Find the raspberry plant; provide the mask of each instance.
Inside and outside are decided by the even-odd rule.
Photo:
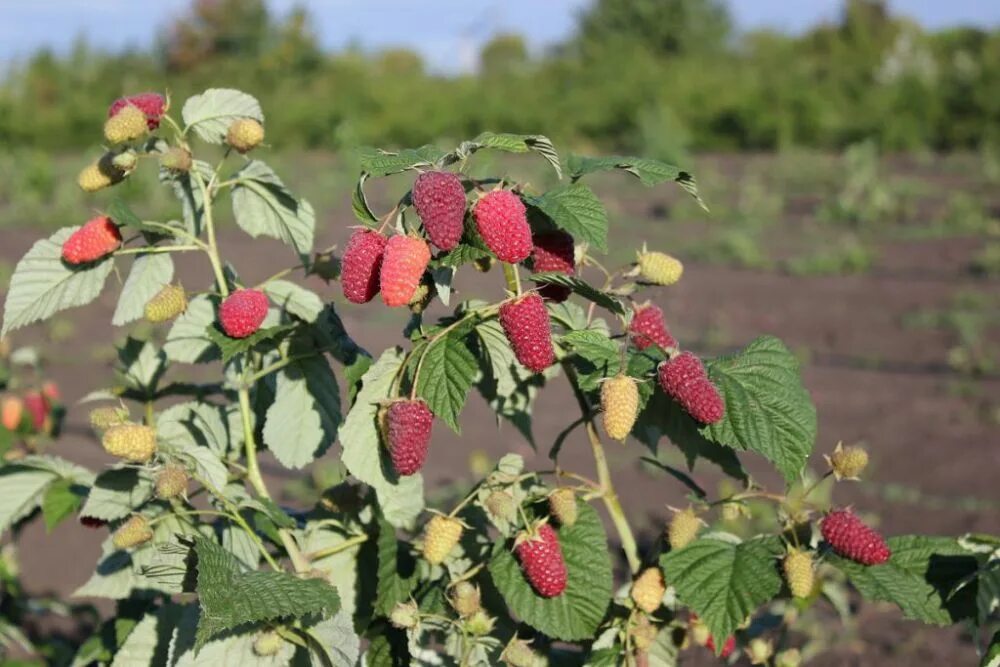
[[[849,511],[835,510],[816,491],[825,478],[856,479],[868,458],[856,449],[833,451],[827,475],[807,484],[806,464],[817,437],[816,414],[792,353],[775,337],[761,336],[733,355],[702,360],[678,343],[648,291],[681,280],[684,267],[667,254],[642,248],[633,264],[608,269],[598,257],[608,246],[608,214],[585,180],[592,173],[623,170],[650,186],[672,180],[698,199],[694,178],[665,163],[640,158],[561,156],[544,136],[485,133],[448,151],[429,146],[398,151],[364,150],[352,207],[360,226],[341,232],[346,247],[338,263],[312,249],[316,215],[261,159],[265,116],[252,95],[214,88],[186,101],[176,119],[166,98],[150,93],[115,101],[104,131],[111,148],[80,176],[84,190],[104,190],[158,159],[161,181],[180,201],[177,220],[152,221],[115,198],[97,219],[37,242],[16,267],[5,304],[3,334],[98,298],[110,275],[132,259],[112,322],[121,327],[145,317],[154,332],[119,347],[116,382],[87,396],[94,430],[117,463],[96,473],[45,453],[25,453],[1,468],[0,529],[17,528],[40,508],[48,523],[77,514],[83,524],[109,531],[100,561],[76,595],[117,600],[119,614],[80,646],[74,664],[353,665],[673,665],[700,646],[726,657],[740,647],[755,663],[796,664],[800,654],[762,616],[793,618],[846,578],[866,599],[894,602],[906,616],[929,623],[985,625],[997,608],[999,540],[992,537],[881,537]],[[545,386],[568,381],[579,410],[549,451],[551,466],[529,471],[520,455],[508,454],[464,494],[430,509],[421,472],[438,429],[459,430],[459,417],[472,391],[529,439],[533,399]],[[660,538],[640,547],[609,472],[604,442],[651,449],[651,461],[688,488],[687,507],[675,509]],[[259,284],[247,285],[217,239],[218,202],[226,197],[241,230],[287,243],[298,263]],[[340,477],[311,508],[280,506],[261,473],[259,455],[265,448],[284,467],[299,471],[321,457],[339,460]],[[465,169],[480,150],[538,154],[553,167],[560,184],[543,192],[510,178],[473,179]],[[346,331],[339,310],[408,307],[413,313],[399,346],[368,352]],[[737,491],[713,497],[690,476],[654,458],[661,442],[678,447],[690,465],[711,464],[735,480]],[[364,194],[367,181],[402,172],[415,178],[391,210],[376,215]],[[202,256],[215,275],[212,285],[181,284],[171,257],[180,252]],[[744,471],[739,452],[758,455],[775,465],[787,488],[767,491]],[[493,265],[497,288],[479,298],[456,299],[461,274]],[[745,522],[751,502],[775,506],[763,533],[717,529]],[[559,453],[567,447],[590,447],[596,473],[563,468]],[[297,273],[339,278],[343,289],[320,295],[289,280]],[[216,369],[214,382],[172,381],[173,368],[193,364]],[[435,319],[425,310],[433,301],[453,312]]]

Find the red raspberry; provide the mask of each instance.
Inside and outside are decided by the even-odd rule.
[[[109,118],[128,105],[134,105],[146,114],[148,127],[151,131],[157,129],[166,110],[166,102],[164,97],[157,93],[148,92],[120,98],[114,101],[109,108],[108,113]]]
[[[44,427],[46,419],[50,411],[50,404],[47,398],[41,393],[37,391],[28,391],[24,397],[24,407],[31,416],[32,422],[32,426],[35,431],[41,431]]]
[[[707,377],[704,367],[700,360],[690,352],[684,352],[660,364],[658,374],[659,383],[663,390],[676,401],[695,419],[704,424],[711,424],[721,420],[725,412],[725,404],[716,388]]]
[[[253,289],[241,289],[230,294],[222,303],[218,311],[219,322],[224,332],[232,338],[246,338],[257,331],[267,315],[269,303],[267,297],[263,292]]]
[[[486,194],[477,202],[473,211],[478,231],[486,245],[500,260],[512,264],[524,261],[531,254],[532,248],[531,230],[526,217],[526,208],[518,196],[508,190],[495,190]]]
[[[633,317],[629,327],[633,343],[638,350],[644,350],[654,344],[662,348],[675,348],[679,345],[676,340],[671,334],[666,324],[662,310],[654,304],[647,302],[635,307]]]
[[[379,292],[379,279],[386,243],[386,239],[381,233],[367,229],[358,229],[352,235],[346,246],[341,264],[341,283],[345,298],[352,303],[361,304],[369,302]]]
[[[568,575],[557,533],[550,524],[544,523],[536,527],[535,536],[526,531],[521,533],[516,539],[515,553],[527,579],[536,592],[543,597],[550,598],[562,594],[566,588]]]
[[[426,403],[420,399],[414,400],[398,400],[391,403],[384,414],[384,426],[386,442],[394,469],[399,476],[412,475],[421,469],[426,459],[433,423],[433,416]]]
[[[458,176],[450,172],[433,171],[420,174],[415,181],[412,190],[412,198],[415,208],[432,243],[443,250],[451,250],[457,246],[463,231],[466,202],[465,190]]]
[[[122,238],[117,226],[108,216],[100,216],[90,220],[77,230],[62,244],[62,258],[71,265],[76,265],[93,262],[102,258],[115,251],[120,246]]]
[[[735,649],[735,637],[731,635],[726,640],[719,656],[724,659],[729,657]],[[710,636],[704,646],[714,653],[716,649],[714,639]]]
[[[389,239],[386,245],[380,275],[380,285],[382,300],[387,306],[394,307],[405,306],[410,302],[421,281],[430,259],[430,251],[426,242],[417,237],[398,235]]]
[[[837,554],[864,565],[875,565],[887,562],[891,555],[891,551],[880,534],[868,526],[851,511],[842,509],[831,512],[824,517],[821,524],[821,532],[823,537]]]
[[[519,362],[527,368],[535,372],[540,372],[549,367],[555,360],[551,336],[549,315],[542,298],[537,293],[530,293],[515,300],[504,303],[499,310],[499,320]]]
[[[534,235],[533,240],[533,271],[538,272],[556,272],[571,275],[575,274],[574,240],[570,234],[560,230],[545,232]],[[539,292],[545,299],[559,303],[565,301],[572,292],[568,287],[557,285],[546,284],[539,287]]]

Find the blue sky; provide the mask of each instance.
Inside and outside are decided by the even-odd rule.
[[[338,49],[353,40],[370,49],[402,44],[419,50],[435,70],[460,71],[474,63],[478,46],[496,33],[514,31],[524,34],[533,48],[539,49],[571,33],[576,15],[590,0],[271,0],[272,11],[282,14],[297,4],[307,6],[316,21],[316,29],[325,48]],[[185,10],[190,0],[0,0],[0,63],[21,59],[43,45],[64,52],[80,33],[109,49],[149,45],[158,29]],[[766,26],[796,32],[819,20],[836,17],[841,0],[730,0],[729,4],[741,28]],[[909,15],[930,28],[969,23],[993,28],[1000,25],[1000,0],[895,0],[890,3],[894,10]]]

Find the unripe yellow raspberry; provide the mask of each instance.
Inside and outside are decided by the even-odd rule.
[[[171,147],[161,155],[160,160],[161,166],[169,170],[177,172],[186,172],[190,171],[192,164],[192,154],[187,150],[180,147]]]
[[[157,448],[155,429],[144,425],[127,423],[114,426],[107,430],[102,439],[102,445],[108,453],[134,463],[146,463],[152,458]]]
[[[692,617],[689,622],[688,631],[692,642],[696,645],[701,646],[705,646],[711,638],[711,634],[706,624],[700,618]]]
[[[492,632],[496,619],[488,615],[487,613],[480,609],[473,614],[466,620],[465,627],[468,632],[474,636],[485,636]]]
[[[783,562],[783,569],[786,581],[793,596],[797,598],[805,598],[810,596],[813,590],[815,582],[815,577],[812,557],[809,552],[793,548],[789,550]]]
[[[264,135],[264,128],[257,120],[246,118],[235,120],[229,127],[226,140],[228,144],[240,153],[245,153],[257,147],[263,141]]]
[[[650,567],[645,570],[637,577],[632,586],[631,593],[632,598],[638,608],[648,613],[653,613],[661,604],[666,588],[662,572],[658,567]]]
[[[668,542],[672,550],[680,549],[686,546],[694,540],[701,526],[701,522],[694,510],[690,506],[681,511],[676,512],[669,524],[667,531]]]
[[[79,174],[77,180],[79,187],[85,192],[95,192],[111,186],[117,181],[103,171],[98,163],[94,162],[84,168]]]
[[[461,581],[455,585],[452,591],[450,600],[453,607],[461,617],[467,617],[472,615],[481,609],[481,595],[479,587],[467,581]]]
[[[601,386],[601,406],[603,413],[603,423],[608,436],[616,440],[624,442],[634,426],[638,414],[639,398],[638,387],[635,380],[622,374],[620,374],[603,382]]]
[[[762,638],[758,637],[751,640],[747,646],[746,653],[752,665],[767,665],[774,652],[772,643]]]
[[[112,144],[117,144],[137,139],[146,135],[149,130],[145,113],[136,106],[130,104],[125,106],[105,122],[104,129],[105,139]]]
[[[253,644],[253,651],[257,656],[264,657],[268,657],[276,655],[281,649],[284,642],[283,638],[275,630],[266,630],[259,633],[256,637]]]
[[[563,526],[570,526],[574,525],[578,517],[578,511],[576,495],[572,489],[564,488],[560,488],[551,492],[548,496],[550,512],[559,522]]]
[[[174,464],[170,464],[158,473],[154,482],[154,486],[157,497],[161,499],[170,499],[181,495],[186,491],[189,479],[186,469],[182,465]]]
[[[131,548],[145,543],[152,539],[153,533],[150,525],[146,517],[137,514],[131,516],[128,520],[117,529],[113,535],[112,542],[115,548],[122,550]]]
[[[400,602],[395,605],[391,611],[389,617],[390,622],[394,627],[402,629],[410,629],[414,628],[419,624],[420,616],[419,608],[415,602],[410,601],[406,602]]]
[[[493,518],[509,522],[515,520],[517,508],[513,496],[505,491],[498,490],[493,492],[485,499],[484,504],[487,510]]]
[[[638,255],[637,263],[638,263],[640,277],[647,282],[659,285],[672,285],[679,281],[683,273],[683,264],[675,258],[662,252],[648,251],[644,248]]]
[[[780,652],[776,655],[774,663],[775,667],[799,667],[802,663],[802,657],[799,649],[791,648]]]
[[[89,424],[97,431],[104,431],[114,426],[124,424],[128,419],[129,413],[127,408],[114,406],[102,406],[91,411],[89,415]]]
[[[425,529],[422,553],[424,558],[433,565],[441,564],[451,551],[458,543],[463,531],[463,525],[458,519],[435,515],[427,525]]]
[[[845,479],[852,480],[857,480],[868,464],[868,454],[863,448],[856,446],[843,447],[842,443],[838,443],[833,453],[829,456],[825,457],[837,480]]]
[[[640,651],[646,651],[652,646],[656,639],[659,630],[650,620],[646,615],[639,615],[631,627],[629,633],[632,640],[632,644]]]
[[[525,640],[514,637],[506,647],[501,655],[501,660],[510,667],[541,667],[547,664],[546,660],[532,649],[529,643]]]
[[[181,314],[186,310],[187,304],[186,294],[182,286],[169,284],[164,287],[146,303],[144,310],[145,318],[152,323],[162,323],[173,319]]]

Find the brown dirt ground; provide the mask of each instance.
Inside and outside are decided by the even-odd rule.
[[[837,502],[852,503],[880,517],[880,527],[888,534],[918,533],[956,535],[971,531],[1000,532],[996,472],[1000,467],[1000,432],[981,410],[982,400],[1000,396],[1000,376],[973,380],[974,398],[965,397],[954,388],[970,384],[947,367],[943,353],[952,342],[946,332],[903,327],[904,316],[920,309],[945,307],[957,289],[996,290],[1000,283],[973,279],[963,269],[981,242],[971,239],[882,243],[875,269],[863,276],[806,278],[688,263],[685,278],[676,287],[657,295],[681,341],[707,354],[737,348],[762,333],[776,333],[794,350],[808,352],[803,378],[819,409],[820,433],[812,466],[822,468],[821,452],[828,452],[838,440],[867,442],[873,460],[868,482],[838,487]],[[866,604],[860,607],[856,626],[839,645],[813,663],[824,665],[972,665],[976,657],[971,642],[957,629],[932,629],[904,620],[891,610]],[[69,343],[48,346],[51,374],[60,384],[69,406],[66,433],[52,451],[94,468],[108,462],[86,426],[86,408],[73,403],[87,392],[110,381],[110,362],[100,359],[101,342],[116,334],[108,324],[118,291],[109,288],[97,305],[67,314],[77,327]],[[48,536],[37,522],[22,535],[24,580],[29,590],[66,594],[85,580],[97,559],[102,534],[68,521]],[[509,427],[497,431],[485,405],[474,395],[462,419],[462,437],[438,427],[427,467],[430,484],[467,478],[471,442],[494,457],[512,449],[526,456],[529,465],[547,466],[545,450],[536,453]],[[645,536],[654,536],[667,515],[663,505],[683,503],[683,488],[667,479],[642,472],[637,461],[646,450],[633,443],[611,452],[613,471],[625,509]],[[269,241],[253,241],[229,228],[220,241],[248,283],[263,278],[282,266],[290,254]],[[403,319],[371,308],[345,306],[341,310],[350,332],[372,350],[398,342]],[[570,395],[559,381],[536,402],[535,433],[543,448],[565,426]],[[902,504],[885,501],[880,490],[891,484],[905,485],[945,503]],[[39,234],[31,230],[3,230],[2,256],[18,258]],[[585,441],[576,435],[565,445],[562,464],[586,472],[592,466]],[[462,275],[466,292],[501,293],[497,272],[484,277],[469,271]],[[347,218],[323,222],[317,247],[344,241]],[[183,263],[179,271],[190,288],[207,283],[209,274],[203,265]],[[704,488],[715,489],[719,478],[711,467],[697,468],[693,476]],[[994,511],[966,510],[956,499],[970,496],[993,504]],[[265,469],[275,486],[296,476],[269,462]],[[342,303],[337,288],[313,279],[310,286]],[[751,471],[765,483],[777,482],[764,465],[751,462]],[[15,335],[22,344],[44,333],[40,327]],[[629,230],[629,237],[640,238],[642,229]]]

